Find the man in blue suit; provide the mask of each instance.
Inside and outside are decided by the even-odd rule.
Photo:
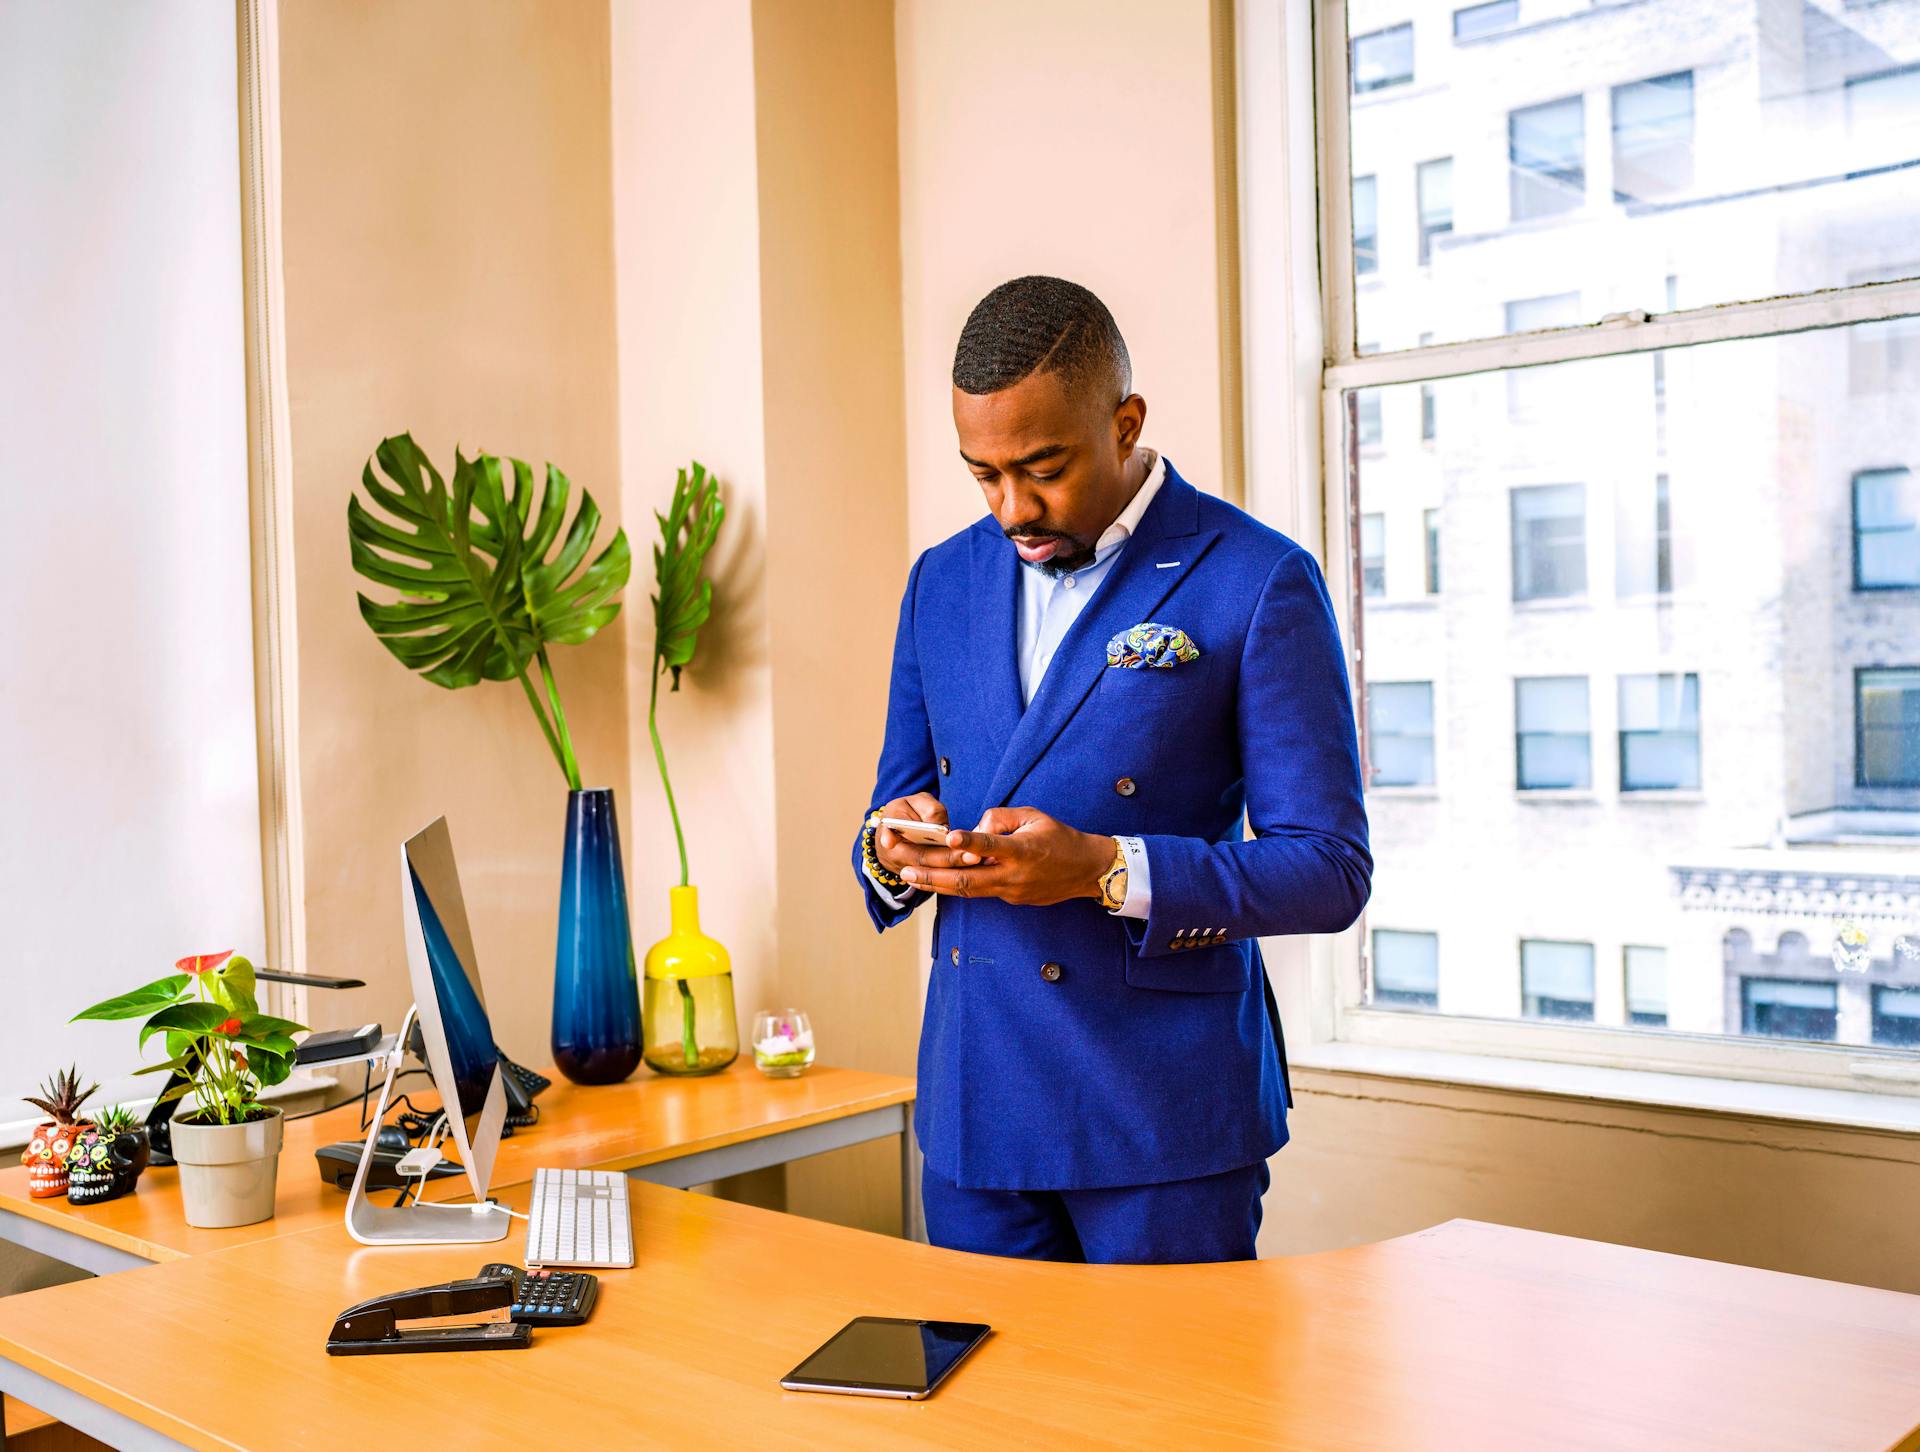
[[[884,931],[936,896],[935,951],[920,1047],[916,1129],[926,1159],[922,1197],[930,1240],[953,1249],[1097,1263],[1251,1259],[1270,1157],[1287,1141],[1285,1049],[1256,939],[1266,935],[1339,932],[1356,920],[1369,894],[1371,861],[1344,655],[1321,571],[1303,547],[1190,484],[1140,443],[1147,405],[1132,389],[1127,348],[1107,308],[1084,287],[1030,276],[997,287],[969,315],[955,355],[952,402],[960,450],[992,513],[915,561],[902,601],[878,783],[853,863],[875,926]],[[876,823],[879,815],[951,825],[940,845],[915,845]]]

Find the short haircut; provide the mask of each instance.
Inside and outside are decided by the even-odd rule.
[[[1107,393],[1115,404],[1131,392],[1130,360],[1124,340],[1108,308],[1088,289],[1060,278],[1038,275],[1016,278],[995,288],[973,308],[960,335],[951,380],[962,392],[977,395],[1001,391],[1037,373],[1056,373],[1070,395],[1088,387]]]

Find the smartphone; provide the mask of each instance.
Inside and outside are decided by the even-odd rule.
[[[925,1398],[991,1331],[987,1324],[858,1316],[850,1322],[779,1382],[787,1390],[823,1392],[917,1400]]]
[[[950,825],[910,819],[883,817],[878,825],[889,829],[907,841],[922,845],[945,846],[948,833],[954,829]]]

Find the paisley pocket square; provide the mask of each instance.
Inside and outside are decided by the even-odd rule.
[[[1199,659],[1200,651],[1184,630],[1148,621],[1137,625],[1112,637],[1107,646],[1107,665],[1112,668],[1169,668]]]

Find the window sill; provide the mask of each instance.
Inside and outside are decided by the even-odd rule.
[[[1516,801],[1523,803],[1570,804],[1584,804],[1597,803],[1600,799],[1598,793],[1590,789],[1519,788],[1515,792]]]
[[[1388,798],[1397,800],[1438,801],[1441,793],[1435,785],[1414,785],[1374,784],[1365,789],[1368,798]]]
[[[1807,1125],[1920,1136],[1920,1097],[1502,1057],[1458,1052],[1348,1043],[1303,1045],[1289,1057],[1296,1067],[1332,1073],[1380,1077],[1423,1083],[1557,1097],[1584,1101],[1763,1119]]]
[[[1641,802],[1656,803],[1700,804],[1707,800],[1706,794],[1701,789],[1622,789],[1617,796],[1622,803]]]
[[[1590,596],[1583,595],[1528,597],[1516,598],[1511,602],[1516,613],[1564,611],[1593,608]]]
[[[1438,595],[1424,595],[1395,597],[1381,596],[1365,597],[1367,610],[1372,613],[1386,612],[1433,612],[1439,603]]]

